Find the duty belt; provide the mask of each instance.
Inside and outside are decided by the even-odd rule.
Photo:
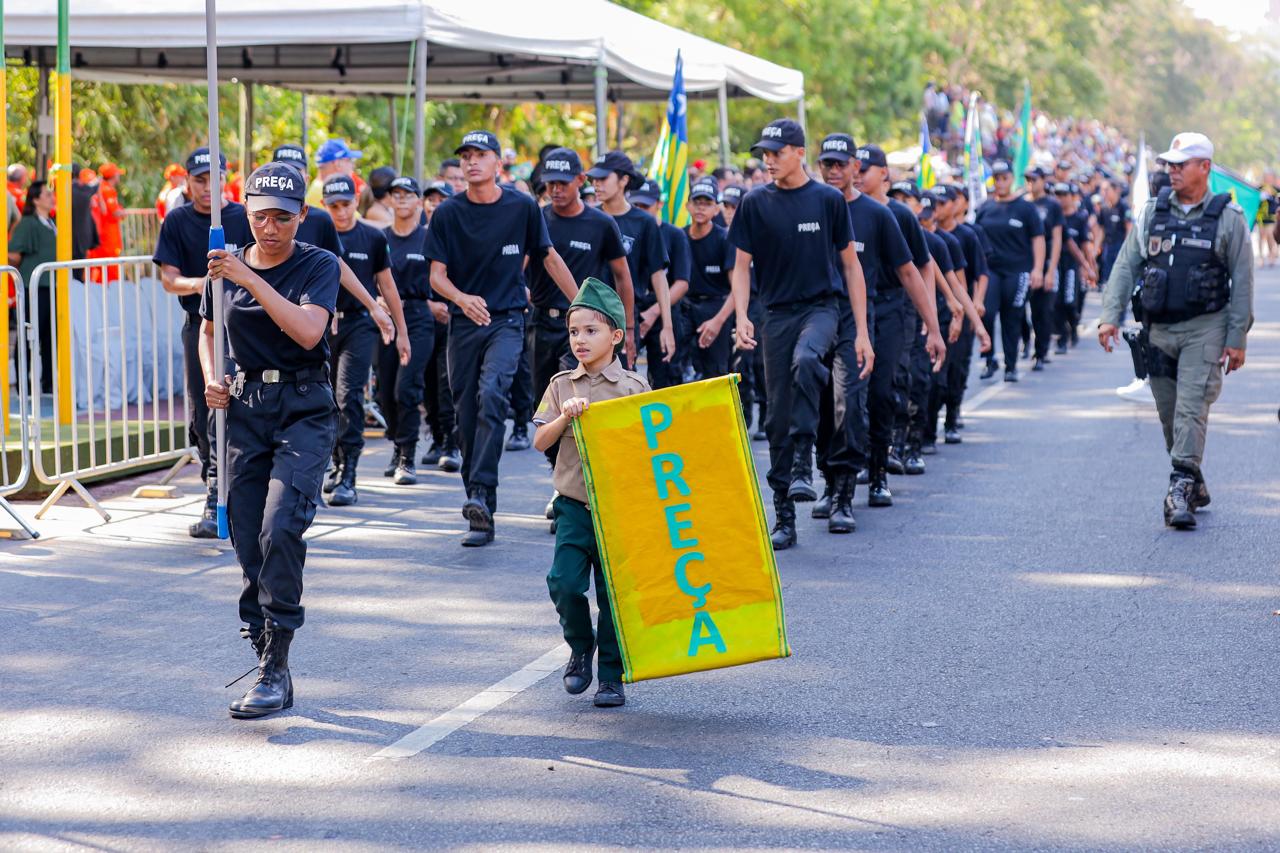
[[[293,371],[274,369],[238,371],[234,379],[239,383],[250,382],[260,382],[264,384],[297,383],[319,381],[327,381],[329,377],[328,365],[322,365]]]

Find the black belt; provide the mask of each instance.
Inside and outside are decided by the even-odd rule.
[[[275,369],[255,370],[243,370],[236,373],[236,380],[242,382],[261,382],[265,384],[294,383],[321,381],[329,381],[329,370],[327,364],[293,371],[288,371]]]
[[[782,312],[791,313],[827,303],[835,301],[837,297],[834,293],[827,293],[819,296],[772,305],[766,305],[766,310],[772,312]]]
[[[565,316],[568,312],[568,308],[546,308],[534,306],[532,311],[538,316],[544,316],[553,319],[558,319]]]
[[[336,318],[340,320],[346,318],[354,318],[368,316],[369,312],[362,306],[360,306],[349,310],[336,312]]]
[[[722,304],[730,294],[722,295],[687,295],[686,297],[690,302],[699,304],[709,302],[718,302]]]

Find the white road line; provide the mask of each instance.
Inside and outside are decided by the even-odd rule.
[[[425,750],[454,732],[468,725],[561,668],[568,657],[568,647],[562,643],[516,672],[473,696],[371,756],[369,760],[388,759],[397,760],[411,757]]]

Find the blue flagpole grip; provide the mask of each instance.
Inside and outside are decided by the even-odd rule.
[[[218,533],[218,538],[224,540],[229,538],[229,530],[227,514],[227,508],[225,504],[219,503],[216,507],[216,514]]]
[[[226,249],[224,229],[220,226],[216,227],[211,227],[209,231],[208,248],[209,251]]]

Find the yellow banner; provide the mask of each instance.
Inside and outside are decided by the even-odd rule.
[[[574,424],[624,666],[625,683],[789,656],[780,585],[734,375],[593,404]]]

